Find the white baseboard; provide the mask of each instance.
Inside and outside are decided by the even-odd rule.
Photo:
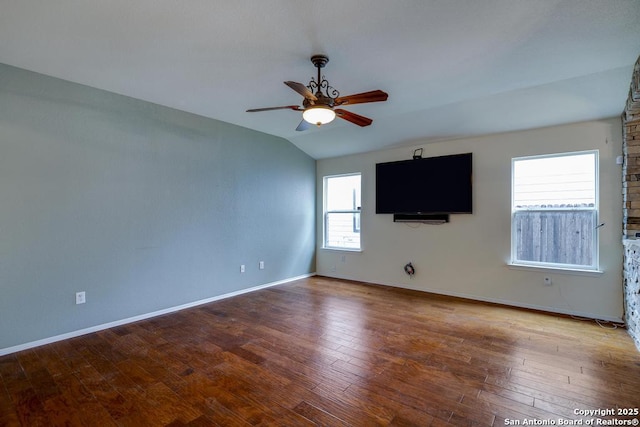
[[[445,292],[437,290],[427,290],[427,292],[444,295],[468,299],[514,307],[530,309],[538,311],[553,313],[573,316],[598,320],[602,320],[615,323],[625,323],[621,317],[604,316],[591,313],[575,311],[566,309],[523,303],[500,299],[480,297],[474,295],[470,295],[462,293],[452,292]]]
[[[312,273],[303,275],[269,283],[225,294],[172,307],[148,313],[91,327],[22,344],[15,346],[0,349],[0,356],[9,354],[52,343],[107,329],[143,320],[162,315],[194,307],[216,301],[267,288],[314,276],[317,273]]]
[[[461,298],[478,301],[534,310],[538,311],[579,317],[618,323],[624,323],[624,319],[621,317],[606,316],[566,309],[523,303],[515,301],[486,297],[458,292],[446,291],[440,289],[403,287],[396,284],[390,284],[378,282],[362,282],[376,285],[387,286],[396,288],[413,290],[421,292],[430,293]],[[355,279],[341,278],[345,280],[359,280]],[[334,278],[340,279],[339,276]]]

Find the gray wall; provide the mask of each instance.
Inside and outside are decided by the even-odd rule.
[[[286,140],[130,98],[6,66],[0,64],[0,350],[99,325],[314,272],[315,240],[315,161]],[[76,291],[86,291],[87,304],[75,305]],[[246,264],[246,273],[240,275],[239,264]],[[258,270],[258,261],[265,261],[265,270]]]

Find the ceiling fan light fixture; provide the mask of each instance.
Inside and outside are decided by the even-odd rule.
[[[313,106],[304,110],[303,115],[303,119],[307,122],[318,126],[329,123],[334,120],[336,115],[334,111],[330,108],[325,106]]]

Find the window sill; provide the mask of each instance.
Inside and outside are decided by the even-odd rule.
[[[343,248],[339,247],[323,247],[320,249],[325,250],[331,251],[348,252],[354,252],[358,253],[362,252],[362,249]]]
[[[592,270],[573,268],[564,268],[548,266],[531,265],[527,264],[521,264],[507,263],[507,267],[510,269],[516,270],[535,271],[573,275],[590,276],[596,277],[601,275],[605,272],[601,270]]]

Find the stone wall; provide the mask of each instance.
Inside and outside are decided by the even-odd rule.
[[[625,237],[640,237],[635,234],[640,232],[640,56],[635,65],[629,94],[623,118],[623,153],[624,157],[623,170],[623,228]]]
[[[633,338],[638,349],[640,349],[640,240],[634,240],[628,239],[624,241],[625,250],[624,257],[624,287],[625,309],[625,321],[628,332]]]
[[[625,320],[628,331],[640,350],[640,211],[640,56],[635,65],[632,77],[629,95],[623,116],[623,154],[624,158],[623,169],[623,226],[625,251],[624,256],[624,292]]]
[[[636,120],[626,121],[623,120],[623,154],[625,158],[623,169],[623,232],[625,237],[640,237],[640,204],[640,116],[636,116]]]

